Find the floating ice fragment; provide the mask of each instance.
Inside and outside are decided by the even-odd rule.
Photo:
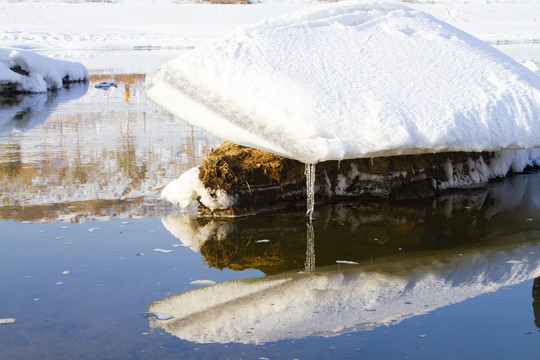
[[[25,279],[30,279],[33,277],[31,276],[25,276]]]
[[[526,221],[534,221],[534,219],[532,218],[527,218]]]
[[[427,335],[422,334],[420,335],[418,336],[422,338],[427,338]]]
[[[3,318],[1,319],[0,320],[0,325],[5,324],[11,324],[15,323],[15,318]]]
[[[61,226],[61,229],[69,229],[69,226]]]
[[[61,236],[59,236],[54,239],[59,240],[63,239],[63,237]]]
[[[196,280],[189,283],[192,285],[201,285],[203,286],[214,285],[216,282],[212,280]]]
[[[62,272],[61,275],[69,275],[70,273],[70,271],[66,270]]]
[[[267,243],[271,241],[268,239],[261,239],[263,240],[258,240],[254,242],[256,243]]]
[[[521,264],[525,263],[523,261],[515,260],[510,260],[505,262],[508,264]]]
[[[119,224],[126,225],[131,223],[131,221],[123,221]]]
[[[95,85],[95,88],[102,89],[102,90],[106,90],[110,88],[111,87],[117,87],[117,82],[113,81],[103,81]]]
[[[40,299],[38,298],[34,298],[33,301],[36,302],[40,301]]]
[[[355,265],[359,263],[357,262],[351,261],[341,260],[336,260],[336,263],[341,264],[353,264]]]
[[[65,245],[72,245],[72,242],[66,242]]]
[[[56,285],[64,285],[64,282],[56,282]]]
[[[173,251],[174,250],[168,250],[157,248],[152,250],[155,252],[165,253],[169,253]]]
[[[101,230],[101,228],[90,228],[89,227],[88,232],[95,232],[97,230]]]

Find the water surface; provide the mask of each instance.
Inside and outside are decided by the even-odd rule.
[[[219,146],[221,140],[181,122],[144,99],[144,74],[114,74],[94,71],[90,84],[56,93],[17,99],[0,105],[0,111],[0,318],[16,318],[15,324],[0,325],[0,358],[15,359],[40,358],[229,359],[428,358],[508,358],[535,359],[540,339],[540,298],[533,298],[533,285],[540,275],[540,173],[518,175],[486,187],[447,193],[435,199],[402,202],[348,203],[314,208],[313,219],[313,243],[309,244],[304,206],[294,211],[230,219],[196,218],[193,210],[182,213],[158,197],[163,186],[191,167],[199,165],[212,147]],[[104,90],[94,88],[95,83],[114,80],[118,86]],[[148,312],[174,316],[167,321],[148,316]],[[197,280],[211,280],[216,285],[197,285]]]

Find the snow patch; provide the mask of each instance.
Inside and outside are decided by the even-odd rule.
[[[206,188],[199,178],[199,167],[195,167],[183,173],[179,178],[174,180],[165,187],[161,193],[161,196],[174,204],[178,205],[183,208],[195,203],[197,200],[212,210],[229,208],[235,204],[236,196],[227,194],[224,190],[220,189],[216,190],[214,189]]]
[[[30,51],[12,48],[6,48],[2,47],[0,50],[0,93],[8,92],[11,93],[39,93],[62,88],[66,83],[75,82],[86,81],[90,78],[87,69],[81,63],[49,58]]]

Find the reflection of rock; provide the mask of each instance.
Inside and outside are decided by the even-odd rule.
[[[532,292],[533,300],[533,308],[535,320],[535,323],[538,328],[540,328],[540,277],[538,277],[534,279]]]
[[[380,198],[393,200],[425,198],[449,189],[485,185],[489,180],[506,176],[510,172],[521,172],[529,166],[540,165],[540,150],[520,150],[515,151],[472,153],[457,152],[386,157],[321,162],[316,165],[316,194],[318,203],[354,198],[367,200],[375,198]],[[201,185],[196,185],[192,192],[186,192],[185,188],[194,186],[182,181],[170,185],[163,194],[172,202],[186,203],[179,194],[182,190],[197,200],[203,205],[198,210],[203,214],[231,215],[291,206],[290,200],[305,199],[305,165],[298,161],[285,158],[263,151],[226,142],[218,148],[212,151],[204,161],[198,173]],[[194,184],[193,179],[184,178]]]
[[[4,98],[0,104],[0,133],[5,133],[15,131],[21,131],[30,129],[46,121],[47,119],[60,103],[76,99],[84,95],[88,89],[88,82],[83,82],[79,83],[73,83],[68,86],[53,92],[12,96],[8,98]]]
[[[201,288],[155,302],[149,306],[149,311],[172,315],[173,319],[151,323],[151,326],[158,326],[180,338],[200,343],[215,342],[261,343],[310,336],[334,336],[353,331],[368,331],[380,326],[388,326],[431,311],[540,276],[540,259],[537,253],[538,240],[525,243],[490,247],[480,249],[472,248],[455,251],[421,252],[378,260],[367,260],[359,265],[321,268],[316,274],[285,273],[280,275],[227,281],[207,288]]]
[[[540,192],[540,173],[514,176],[484,188],[452,193],[432,199],[405,201],[330,205],[318,207],[313,220],[317,266],[333,265],[336,260],[358,261],[412,251],[446,249],[458,246],[484,245],[505,242],[523,241],[540,236]],[[293,269],[302,269],[306,258],[306,227],[304,211],[301,207],[296,211],[231,218],[195,217],[172,214],[162,219],[165,227],[185,244],[203,255],[209,266],[237,270],[256,268],[267,274],[274,274]]]

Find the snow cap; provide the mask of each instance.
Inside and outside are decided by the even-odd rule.
[[[187,52],[147,77],[147,97],[184,120],[226,140],[306,162],[380,156],[451,151],[485,151],[540,147],[540,77],[525,67],[481,41],[429,15],[395,3],[342,3],[319,6],[256,24]]]

